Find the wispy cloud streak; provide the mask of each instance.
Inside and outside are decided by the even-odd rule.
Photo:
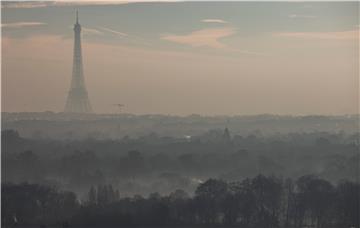
[[[348,31],[330,32],[293,32],[277,33],[273,34],[274,36],[283,37],[295,38],[306,39],[314,39],[335,40],[354,40],[359,38],[359,30],[352,30]]]
[[[224,20],[220,19],[204,19],[200,21],[203,21],[201,22],[208,23],[214,23],[227,24],[228,22]]]
[[[36,8],[52,6],[58,6],[79,5],[113,5],[126,4],[142,2],[175,2],[178,0],[58,0],[54,1],[21,1],[5,2],[1,2],[1,8]]]
[[[295,19],[313,19],[318,17],[314,15],[307,15],[295,14],[291,14],[287,16],[290,18]]]
[[[40,22],[16,22],[14,23],[9,23],[1,24],[1,27],[4,28],[19,28],[26,27],[37,26],[46,25],[46,23]]]
[[[37,8],[46,7],[50,5],[50,4],[54,4],[54,2],[49,2],[51,1],[46,2],[40,1],[39,2],[35,1],[27,1],[15,2],[17,1],[11,2],[4,1],[2,2],[1,3],[1,8]]]
[[[96,29],[84,27],[82,27],[82,30],[85,35],[102,35],[105,34],[101,31]]]
[[[108,28],[104,27],[101,27],[99,28],[103,30],[119,36],[125,37],[129,36],[128,34],[118,31]]]
[[[164,35],[161,38],[161,39],[181,44],[189,45],[195,47],[201,47],[205,46],[213,48],[223,48],[227,46],[224,43],[220,42],[220,39],[223,38],[230,36],[235,33],[236,30],[233,28],[217,28],[215,29],[203,29],[196,31],[189,33],[191,34],[181,35],[176,35],[172,34]]]

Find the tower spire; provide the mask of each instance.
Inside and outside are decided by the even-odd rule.
[[[76,23],[74,26],[74,42],[73,63],[72,80],[65,107],[65,112],[78,113],[88,113],[92,112],[92,110],[88,96],[87,90],[86,88],[83,70],[83,66],[81,44],[81,26],[78,22],[78,11],[76,11]]]

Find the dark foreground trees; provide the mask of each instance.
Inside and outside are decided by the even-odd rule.
[[[80,205],[74,193],[65,191],[60,191],[55,188],[33,184],[29,184],[25,183],[16,185],[10,183],[2,184],[1,195],[1,206],[2,226],[18,224],[38,224],[49,223],[54,224],[63,221],[71,220],[71,217],[79,211]]]
[[[305,227],[326,228],[330,227],[339,228],[359,227],[359,204],[360,184],[344,181],[335,186],[328,181],[312,176],[304,176],[295,181],[289,179],[285,180],[275,177],[268,177],[260,175],[254,178],[249,178],[239,182],[227,182],[215,179],[210,179],[199,185],[193,197],[181,190],[177,190],[167,196],[161,196],[157,193],[150,194],[147,198],[136,196],[128,198],[119,198],[118,192],[110,185],[92,187],[89,191],[87,200],[83,202],[77,201],[74,194],[43,186],[26,184],[17,185],[9,184],[2,184],[2,224],[7,225],[14,223],[14,217],[19,224],[40,224],[45,223],[51,225],[67,222],[74,226],[111,226],[170,225],[202,225],[233,226],[248,228],[263,228],[292,227],[296,228]]]

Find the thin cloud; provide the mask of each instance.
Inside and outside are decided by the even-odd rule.
[[[129,3],[148,2],[173,2],[182,1],[180,0],[55,0],[57,1],[53,1],[57,4],[67,3],[78,4],[125,4]]]
[[[291,14],[287,16],[290,18],[297,19],[297,18],[304,19],[310,19],[317,18],[317,16],[313,15],[303,15],[295,14]]]
[[[128,34],[118,31],[108,28],[104,27],[101,27],[99,28],[103,30],[111,33],[117,35],[124,37],[128,36]]]
[[[234,34],[236,30],[233,28],[216,28],[211,29],[203,29],[196,31],[189,33],[191,34],[183,35],[175,35],[171,34],[162,36],[161,39],[181,44],[189,45],[195,47],[205,47],[203,46],[214,48],[223,48],[227,46],[224,43],[220,42],[220,39],[223,38],[230,36]]]
[[[85,35],[102,35],[105,34],[101,31],[96,29],[84,27],[82,27],[82,30]]]
[[[241,54],[252,55],[266,57],[271,56],[267,53],[261,52],[251,51],[239,49],[233,49],[229,51],[231,51],[236,52]]]
[[[21,2],[1,2],[1,8],[34,8],[47,7],[51,3],[53,4],[53,2],[41,2],[32,1],[26,2],[28,1],[25,1]]]
[[[3,2],[1,4],[1,8],[36,8],[54,6],[61,6],[82,5],[115,5],[126,4],[142,2],[175,2],[178,0],[103,0],[105,1],[99,0],[76,0],[78,1],[72,0],[59,0],[55,1],[35,1]]]
[[[60,6],[83,5],[115,5],[126,4],[131,3],[131,0],[130,1],[124,0],[103,0],[105,1],[97,0],[59,0],[58,1],[54,1],[54,5]]]
[[[9,23],[1,24],[1,27],[4,28],[19,28],[26,27],[39,26],[46,25],[46,23],[40,22],[16,22],[14,23]]]
[[[127,38],[128,40],[129,41],[140,44],[148,46],[152,45],[147,41],[147,40],[141,37],[134,35],[122,32],[112,29],[104,27],[98,27],[102,30],[106,32],[108,32],[123,38]]]
[[[275,33],[274,36],[283,37],[295,38],[304,39],[313,39],[334,40],[357,40],[359,37],[359,30],[350,30],[350,31],[330,32],[291,32],[279,33]]]
[[[224,20],[220,19],[204,19],[200,21],[203,21],[201,22],[210,23],[214,23],[227,24],[228,22]]]

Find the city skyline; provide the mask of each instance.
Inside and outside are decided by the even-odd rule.
[[[298,2],[292,3],[250,3],[242,2],[220,3],[200,3],[181,2],[177,3],[144,3],[100,5],[51,5],[27,7],[12,7],[2,4],[2,56],[3,93],[2,110],[11,112],[30,111],[62,111],[69,85],[72,63],[72,45],[71,23],[75,10],[79,10],[83,23],[83,51],[86,79],[95,113],[117,112],[114,102],[125,104],[125,112],[140,114],[151,113],[186,115],[194,113],[212,115],[260,114],[264,113],[301,115],[306,114],[353,114],[358,112],[358,32],[359,28],[358,21],[357,2],[337,3]]]

